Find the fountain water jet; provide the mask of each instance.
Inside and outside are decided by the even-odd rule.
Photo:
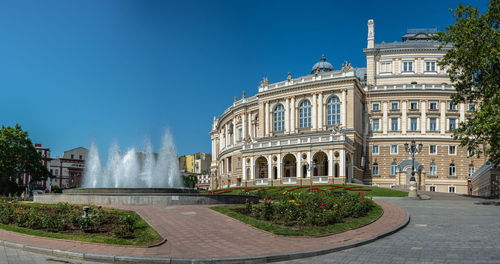
[[[87,164],[84,172],[83,183],[83,188],[168,188],[181,187],[182,185],[180,178],[179,169],[174,142],[170,133],[166,131],[163,136],[161,149],[157,155],[154,154],[152,146],[149,140],[146,140],[145,148],[145,152],[136,152],[135,148],[129,148],[126,153],[122,155],[117,144],[113,143],[109,149],[107,165],[104,168],[101,164],[98,149],[96,145],[92,143],[87,159]]]

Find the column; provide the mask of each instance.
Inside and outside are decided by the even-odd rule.
[[[237,138],[236,133],[237,135],[236,130],[237,130],[236,125],[236,120],[237,119],[233,118],[232,123],[233,124],[232,143],[233,146],[236,145]]]
[[[272,171],[272,155],[268,155],[268,180],[272,180],[273,179],[272,176],[273,178]]]
[[[302,167],[301,160],[301,156],[300,152],[295,154],[296,158],[296,165],[297,163],[296,170],[296,177],[298,178],[297,180],[297,184],[299,184],[300,180],[301,176],[302,177],[301,173]]]
[[[440,132],[441,134],[445,134],[446,130],[446,103],[444,102],[440,102],[441,106],[440,111]]]
[[[286,98],[285,105],[285,113],[284,120],[285,126],[284,128],[286,133],[289,133],[290,131],[290,99],[288,98]]]
[[[280,179],[282,178],[281,172],[282,170],[282,162],[281,158],[282,160],[281,154],[278,154],[277,157],[277,178]]]
[[[323,96],[321,92],[318,96],[319,97],[318,100],[318,129],[321,130],[323,129]]]
[[[420,123],[421,127],[421,133],[424,134],[426,133],[426,108],[427,106],[426,101],[422,101],[421,104],[421,118]]]
[[[347,127],[347,123],[346,125],[347,119],[347,105],[346,96],[347,90],[345,89],[342,90],[341,101],[342,99],[341,106],[341,122],[343,127]]]
[[[269,136],[270,129],[269,128],[270,121],[269,118],[269,102],[266,102],[265,105],[265,109],[264,113],[265,117],[265,135],[266,137]]]
[[[307,160],[309,164],[309,169],[307,171],[307,179],[308,177],[311,181],[312,180],[312,176],[311,178],[313,168],[312,167],[312,156],[310,150],[307,154]]]
[[[383,134],[387,134],[388,128],[388,111],[387,106],[388,108],[388,102],[386,101],[384,101],[382,105],[383,114],[381,123],[382,127]]]
[[[246,158],[242,157],[242,177],[245,182],[248,178],[246,177],[248,177],[246,173]]]
[[[346,167],[345,160],[345,150],[343,149],[338,152],[340,152],[339,173],[339,177],[345,177],[345,171]]]
[[[291,99],[290,105],[291,103],[290,110],[290,129],[293,134],[295,130],[296,119],[295,114],[295,100],[293,96]]]
[[[333,170],[334,172],[333,164],[334,166],[333,159],[333,150],[329,150],[328,153],[328,159],[329,157],[328,164],[328,176],[332,177],[334,176]]]
[[[402,102],[402,115],[401,128],[402,134],[406,134],[408,125],[407,110],[407,102],[408,101],[404,100]]]
[[[255,172],[255,164],[254,157],[251,157],[250,164],[250,180],[254,180],[255,178],[254,174]]]
[[[255,136],[253,132],[252,122],[252,118],[250,117],[252,117],[251,113],[248,113],[248,133],[250,138],[253,138]]]
[[[460,106],[460,116],[459,118],[460,122],[465,122],[465,105],[464,103],[460,103],[459,108]]]
[[[312,120],[312,126],[311,126],[314,131],[317,127],[317,105],[316,94],[313,93],[312,96],[312,110],[311,108],[312,114],[311,116]]]
[[[242,119],[242,140],[244,141],[246,138],[246,114],[244,113],[241,115]]]

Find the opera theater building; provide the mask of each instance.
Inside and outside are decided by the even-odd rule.
[[[452,104],[449,96],[456,92],[445,71],[437,63],[447,51],[447,47],[439,48],[439,43],[431,39],[435,29],[418,29],[408,30],[400,42],[375,43],[374,21],[369,19],[367,45],[363,51],[366,56],[366,67],[356,68],[347,63],[335,68],[324,56],[312,67],[309,75],[296,77],[289,74],[285,80],[273,83],[264,78],[261,82],[255,95],[235,100],[231,106],[214,119],[210,133],[212,142],[211,189],[241,186],[270,186],[293,185],[326,184],[359,183],[387,187],[406,187],[409,183],[413,169],[419,190],[465,194],[469,192],[468,178],[485,163],[485,158],[469,157],[466,149],[459,147],[459,142],[453,139],[451,131],[459,125],[476,106],[472,104]],[[413,139],[419,151],[412,161],[409,145]]]

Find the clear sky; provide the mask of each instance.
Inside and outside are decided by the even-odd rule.
[[[256,93],[259,82],[266,75],[271,82],[282,81],[290,71],[294,76],[306,75],[324,53],[337,70],[346,59],[355,67],[365,67],[365,59],[361,49],[366,46],[367,19],[375,19],[376,42],[400,40],[407,28],[436,27],[441,28],[454,22],[449,9],[457,6],[460,1],[421,0],[417,1],[247,1],[240,0],[224,1],[207,0],[191,1],[64,0],[55,1],[39,0],[1,0],[0,6],[0,124],[7,125],[21,124],[24,130],[28,130],[33,141],[51,148],[54,156],[74,147],[89,147],[91,141],[96,141],[103,153],[114,139],[123,148],[134,145],[141,150],[145,137],[150,137],[157,148],[164,129],[169,128],[175,138],[178,154],[189,154],[197,152],[210,152],[211,146],[209,133],[213,116],[221,114],[244,89],[249,97]],[[485,10],[488,1],[466,1]]]

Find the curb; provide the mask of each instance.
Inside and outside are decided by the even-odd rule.
[[[401,208],[405,211],[406,216],[402,223],[392,229],[368,239],[358,241],[346,244],[315,250],[281,254],[241,257],[227,258],[180,258],[158,257],[121,256],[78,252],[45,248],[0,240],[0,246],[23,250],[35,253],[60,257],[83,260],[110,263],[130,263],[173,264],[188,264],[223,263],[227,264],[240,263],[256,264],[290,260],[317,256],[335,252],[360,246],[373,242],[377,240],[395,233],[408,225],[410,218],[407,209]]]

